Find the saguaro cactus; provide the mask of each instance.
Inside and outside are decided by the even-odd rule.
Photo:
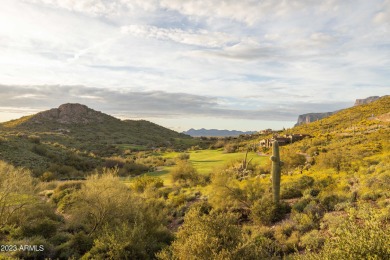
[[[281,168],[284,162],[280,161],[279,149],[279,145],[277,141],[275,140],[272,144],[273,150],[273,154],[270,159],[271,159],[272,163],[272,177],[273,197],[274,203],[279,203],[280,195],[280,190],[281,172]]]

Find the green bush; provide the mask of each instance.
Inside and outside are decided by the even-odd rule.
[[[209,211],[208,207],[203,207],[202,204],[197,204],[187,213],[183,224],[180,228],[177,234],[177,238],[170,247],[164,250],[156,256],[160,259],[238,259],[253,259],[256,248],[255,243],[248,243],[243,235],[240,227],[238,224],[238,216],[231,213],[221,212],[213,210]],[[261,240],[259,239],[258,244],[264,244]]]
[[[224,152],[227,153],[233,153],[237,152],[238,146],[237,144],[232,143],[228,143],[224,145]]]
[[[70,239],[64,243],[63,243],[56,248],[56,253],[55,257],[61,259],[81,259],[82,256],[92,248],[93,244],[93,238],[88,236],[83,232],[78,232],[70,237]]]
[[[181,153],[176,157],[180,160],[189,160],[190,158],[190,154],[188,153]]]
[[[292,209],[298,212],[303,212],[306,206],[310,203],[311,199],[306,198],[302,198],[293,205]]]
[[[283,202],[276,204],[273,202],[271,198],[266,197],[261,200],[255,202],[251,209],[251,219],[256,223],[264,225],[270,225],[275,223],[283,219],[284,219],[285,215],[291,211],[291,207],[287,203]]]
[[[305,189],[313,186],[314,182],[315,182],[314,178],[310,176],[305,175],[303,176],[302,177],[298,179],[298,184],[301,189]]]
[[[138,192],[144,192],[147,188],[156,189],[163,187],[163,180],[157,177],[156,177],[144,175],[134,179],[132,185],[133,183],[133,188]]]
[[[320,198],[320,202],[323,207],[328,211],[332,211],[335,210],[335,207],[338,203],[343,201],[343,199],[341,197],[337,195],[331,194],[332,195],[327,195]]]
[[[324,235],[322,234],[317,230],[310,230],[312,231],[306,233],[301,237],[300,242],[300,246],[304,248],[308,251],[314,252],[320,250],[322,247],[325,241]]]
[[[29,137],[28,135],[28,140],[33,143],[35,144],[39,144],[41,141],[40,137],[35,135],[30,135]]]
[[[296,229],[302,233],[304,233],[314,229],[317,229],[319,226],[318,219],[316,219],[316,216],[311,215],[313,214],[301,213],[297,213],[293,214],[292,218],[296,224]]]
[[[292,186],[286,186],[288,187],[283,187],[281,191],[281,197],[282,199],[286,199],[299,198],[303,196],[302,192],[301,191],[298,187]]]
[[[389,243],[390,239],[390,229],[388,223],[381,222],[377,211],[370,208],[366,207],[357,212],[353,211],[350,212],[347,219],[342,222],[335,230],[331,237],[326,239],[323,250],[316,254],[307,254],[303,259],[345,259],[349,260],[358,259],[390,259],[390,247]]]
[[[38,235],[43,237],[45,238],[49,238],[53,236],[56,233],[60,223],[58,222],[45,217],[45,218],[42,219],[40,218],[29,221],[28,225],[23,225],[22,230],[23,236],[28,237],[38,236]]]
[[[320,191],[320,189],[314,188],[309,188],[311,189],[307,189],[304,191],[304,195],[306,196],[317,197],[319,195]]]
[[[192,164],[186,161],[180,161],[172,168],[171,173],[171,177],[173,182],[178,182],[182,184],[192,185],[196,185],[202,182],[202,176],[198,174],[196,170],[192,165]]]
[[[57,204],[67,195],[71,194],[77,190],[81,189],[82,185],[82,182],[78,181],[68,181],[70,182],[65,182],[57,186],[52,195],[51,198],[52,201]]]
[[[33,146],[31,151],[37,154],[42,156],[46,156],[47,154],[47,150],[45,146],[41,144],[37,143],[39,144],[37,144]]]

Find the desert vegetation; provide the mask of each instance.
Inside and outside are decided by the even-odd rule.
[[[373,111],[379,115],[390,112],[388,96],[372,103],[344,110],[320,121],[286,130],[280,134],[286,134],[292,131],[310,134],[311,137],[280,147],[277,155],[275,145],[272,149],[256,146],[261,139],[271,137],[266,135],[260,136],[217,139],[182,139],[179,146],[151,146],[129,142],[100,144],[107,151],[96,153],[82,142],[71,138],[45,132],[9,129],[1,132],[0,147],[0,244],[20,246],[25,244],[42,246],[43,251],[14,250],[2,251],[1,259],[257,259],[390,259],[390,142],[390,123],[372,118]]]

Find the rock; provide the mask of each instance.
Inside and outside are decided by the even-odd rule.
[[[354,106],[362,105],[364,104],[368,104],[380,98],[380,96],[370,96],[370,97],[363,99],[356,99]]]
[[[307,124],[321,119],[331,115],[335,113],[336,112],[326,112],[324,113],[311,113],[300,115],[299,115],[297,123],[294,125],[297,126],[303,124]]]
[[[68,103],[62,105],[57,108],[51,109],[50,110],[41,112],[35,115],[30,121],[34,123],[43,122],[49,121],[64,124],[80,124],[97,123],[101,123],[108,119],[115,120],[120,120],[113,117],[104,114],[98,111],[91,109],[84,105],[75,103]]]

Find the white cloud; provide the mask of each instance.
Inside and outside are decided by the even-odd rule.
[[[26,2],[37,4],[41,4],[50,6],[58,8],[62,8],[71,11],[81,12],[99,16],[100,15],[118,15],[120,10],[127,6],[121,2],[123,1],[98,0],[23,0]]]
[[[205,30],[192,30],[186,31],[181,29],[175,28],[160,28],[155,26],[145,25],[129,25],[121,27],[121,32],[125,34],[129,34],[135,36],[148,38],[152,38],[160,40],[168,40],[179,43],[191,45],[201,46],[215,48],[219,48],[238,41],[237,37],[225,33],[219,32],[212,32]]]

